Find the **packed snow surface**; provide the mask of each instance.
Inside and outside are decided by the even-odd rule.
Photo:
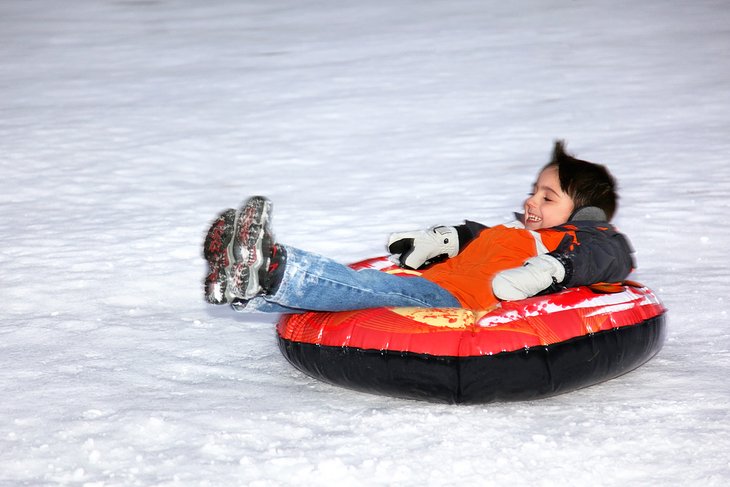
[[[11,0],[0,3],[0,485],[170,486],[179,485],[726,485],[730,478],[730,275],[728,266],[730,170],[730,8],[725,0],[479,1],[475,0],[261,1],[210,0]],[[616,224],[632,239],[639,267],[632,278],[652,287],[668,308],[669,335],[662,351],[652,361],[625,376],[585,389],[540,401],[469,406],[440,405],[353,392],[311,379],[289,365],[276,347],[273,316],[240,314],[203,303],[201,243],[208,224],[222,208],[238,206],[249,194],[265,194],[274,201],[274,229],[279,241],[348,262],[383,253],[387,233],[470,219],[490,224],[505,222],[520,205],[558,137],[579,157],[607,164],[620,182],[621,202]]]

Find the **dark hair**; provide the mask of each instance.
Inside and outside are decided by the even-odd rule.
[[[618,196],[616,192],[616,182],[607,169],[602,165],[578,159],[565,152],[563,141],[557,140],[555,144],[551,162],[547,164],[545,168],[553,166],[557,167],[561,189],[570,196],[574,204],[574,211],[582,207],[593,206],[600,208],[606,215],[607,220],[610,221],[616,212]]]

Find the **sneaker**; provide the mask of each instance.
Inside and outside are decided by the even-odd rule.
[[[230,261],[230,247],[233,240],[233,233],[236,213],[234,209],[228,209],[221,213],[211,225],[204,242],[203,254],[208,263],[209,271],[204,281],[204,292],[206,301],[212,304],[223,304],[227,302],[226,293]]]
[[[258,273],[259,282],[261,289],[258,293],[269,296],[276,294],[283,279],[287,256],[285,247],[275,243],[271,248],[271,252],[268,261],[268,266],[265,262],[261,267]],[[229,293],[228,299],[231,306],[235,311],[242,312],[246,311],[250,299],[243,299],[236,297]]]
[[[232,247],[232,254],[233,260],[229,273],[226,293],[229,301],[236,299],[248,300],[264,292],[261,282],[265,280],[271,258],[273,244],[273,238],[269,225],[272,207],[271,202],[266,198],[259,196],[255,196],[248,199],[239,212],[236,219]]]
[[[278,244],[274,244],[271,248],[271,252],[266,273],[261,279],[261,285],[266,295],[275,295],[282,281],[287,259],[287,254],[285,248]]]

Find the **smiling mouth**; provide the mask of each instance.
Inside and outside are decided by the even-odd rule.
[[[543,220],[539,217],[530,213],[527,213],[526,217],[526,221],[529,222],[533,222],[537,223],[542,221]]]

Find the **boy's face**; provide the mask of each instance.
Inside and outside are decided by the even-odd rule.
[[[556,226],[567,222],[573,210],[573,202],[570,196],[561,190],[557,167],[549,166],[541,172],[530,196],[524,203],[525,219],[524,223],[527,229],[534,230]]]

